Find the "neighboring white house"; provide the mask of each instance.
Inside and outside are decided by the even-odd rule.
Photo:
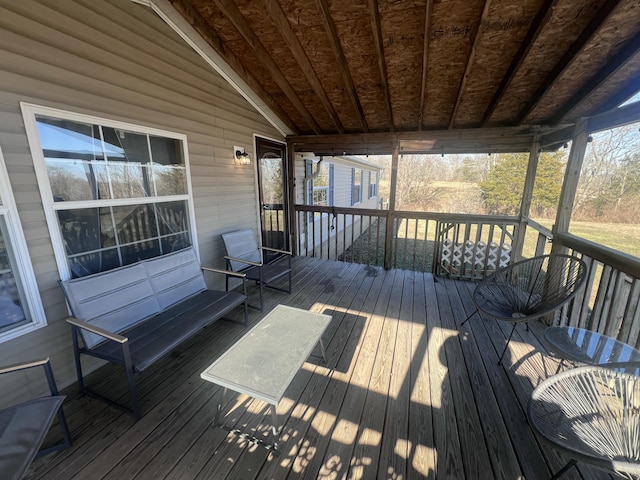
[[[319,157],[309,154],[297,154],[295,163],[296,191],[296,204],[332,207],[343,207],[363,209],[380,209],[379,186],[380,178],[383,172],[381,167],[360,157],[348,156]],[[316,214],[309,213],[305,215],[300,214],[298,220],[300,228],[299,248],[302,252],[314,250],[316,256],[326,257],[329,250],[319,247],[329,242],[334,246],[330,257],[340,256],[360,234],[360,217],[342,216],[340,221],[332,213]],[[365,218],[363,227],[365,231],[370,220]],[[342,234],[345,229],[350,230],[348,235]],[[334,250],[336,243],[338,252]]]

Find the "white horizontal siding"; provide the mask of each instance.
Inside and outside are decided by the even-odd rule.
[[[0,0],[0,140],[49,324],[47,327],[1,345],[0,364],[50,355],[58,383],[63,386],[75,381],[69,330],[65,322],[66,306],[57,283],[58,275],[20,108],[20,101],[186,134],[188,141],[199,248],[203,264],[223,266],[220,233],[236,228],[257,226],[255,167],[237,168],[232,165],[233,145],[244,146],[249,153],[253,151],[253,134],[280,139],[280,134],[149,9],[126,0],[19,0]],[[21,373],[9,378],[0,378],[3,405],[45,388],[40,373]],[[219,287],[221,279],[211,279]]]

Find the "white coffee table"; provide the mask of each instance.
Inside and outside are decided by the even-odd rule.
[[[321,336],[332,319],[330,315],[315,313],[279,304],[245,335],[222,355],[201,374],[201,378],[224,387],[220,390],[214,424],[240,435],[271,450],[277,451],[279,435],[279,429],[276,408],[294,377],[317,344],[319,344],[323,359],[327,362]],[[253,397],[271,405],[273,442],[269,444],[255,437],[237,430],[229,428],[219,423],[221,411],[227,389]]]

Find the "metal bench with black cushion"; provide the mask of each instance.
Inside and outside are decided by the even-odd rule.
[[[136,419],[140,418],[140,410],[136,393],[135,376],[187,339],[214,321],[221,318],[239,305],[244,304],[244,325],[247,321],[246,287],[244,275],[223,270],[201,267],[192,248],[188,248],[168,255],[138,262],[124,267],[80,278],[60,282],[73,316],[66,320],[71,326],[79,389],[85,393],[102,399],[115,406],[129,410],[128,408],[86,388],[84,384],[80,356],[86,354],[123,365],[126,369],[131,399],[131,411]],[[243,278],[244,293],[207,289],[202,270]]]

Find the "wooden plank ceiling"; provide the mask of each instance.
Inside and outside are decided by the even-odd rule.
[[[572,124],[577,118],[605,111],[620,104],[640,89],[640,1],[634,0],[196,0],[170,0],[173,5],[297,136],[413,132],[503,127],[556,126]]]

